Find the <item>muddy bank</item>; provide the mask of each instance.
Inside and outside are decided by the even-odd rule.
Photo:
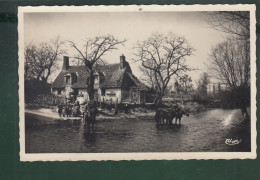
[[[126,119],[154,119],[155,112],[156,108],[151,104],[146,105],[142,104],[144,105],[129,105],[127,110],[121,107],[125,107],[123,106],[122,106],[116,110],[115,108],[105,109],[98,108],[98,113],[96,119],[97,121],[102,120],[108,120],[115,119],[119,120]],[[26,104],[25,107],[25,112],[31,116],[30,120],[26,120],[26,125],[45,124],[50,124],[61,123],[61,121],[72,121],[70,122],[77,121],[82,121],[82,115],[78,117],[59,117],[56,106],[41,107],[40,105]],[[204,106],[194,102],[190,102],[185,105],[179,104],[178,105],[188,110],[190,114],[195,114],[207,110]],[[167,107],[171,107],[177,104],[166,104],[163,106]]]
[[[26,125],[28,126],[54,124],[65,122],[71,122],[82,121],[83,118],[82,115],[78,117],[60,117],[58,114],[55,109],[52,109],[40,108],[38,109],[25,109],[26,117],[29,115],[32,118],[25,118]],[[96,118],[97,121],[104,120],[108,120],[133,119],[140,118],[144,119],[146,118],[150,119],[154,117],[154,111],[150,110],[145,112],[135,111],[127,113],[120,112],[116,115],[115,115],[113,110],[107,110],[99,109]]]

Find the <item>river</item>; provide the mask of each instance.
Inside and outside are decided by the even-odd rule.
[[[174,125],[173,127],[157,126],[153,118],[146,117],[142,117],[134,119],[109,119],[98,120],[96,126],[93,131],[87,130],[81,121],[57,121],[51,124],[37,123],[33,125],[27,122],[38,121],[41,117],[26,113],[25,144],[25,149],[26,153],[80,153],[121,152],[220,152],[243,151],[250,151],[250,123],[245,123],[241,116],[240,110],[236,109],[232,110],[215,109],[211,109],[188,117],[184,116],[181,125]],[[233,146],[227,145],[225,142],[227,138],[242,140],[240,144]]]

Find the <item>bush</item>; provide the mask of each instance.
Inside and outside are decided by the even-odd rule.
[[[185,107],[185,109],[186,109],[191,113],[196,113],[206,110],[205,106],[196,102],[188,102]]]
[[[26,80],[25,83],[25,102],[29,102],[34,99],[39,95],[44,94],[51,94],[51,88],[50,84],[42,82],[43,81],[31,80]]]
[[[50,94],[40,94],[33,98],[35,99],[30,99],[30,101],[27,101],[27,106],[25,106],[29,109],[46,108],[52,108],[53,106],[57,106],[59,104],[63,104],[65,103],[65,99],[66,98],[57,96]]]

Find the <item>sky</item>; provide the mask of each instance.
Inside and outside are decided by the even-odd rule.
[[[205,20],[207,17],[207,12],[82,12],[78,13],[72,12],[59,12],[49,13],[24,13],[24,42],[26,46],[31,42],[35,43],[46,42],[58,36],[63,40],[73,40],[83,51],[83,44],[85,39],[102,35],[111,34],[120,40],[127,39],[125,46],[119,46],[118,49],[108,54],[103,58],[109,63],[119,63],[119,57],[122,53],[126,56],[126,60],[129,62],[133,72],[141,80],[142,73],[139,69],[140,63],[136,63],[132,61],[134,51],[133,48],[137,42],[145,40],[154,33],[161,33],[165,34],[169,33],[173,33],[177,35],[184,36],[195,50],[192,56],[186,58],[186,62],[191,68],[199,70],[187,73],[192,77],[193,82],[196,82],[199,78],[200,74],[207,71],[206,64],[212,47],[225,39],[226,35],[225,33],[211,29]],[[67,51],[67,56],[72,57],[76,56],[77,52],[67,45],[65,48]],[[50,81],[53,81],[57,75],[57,72],[51,76]],[[62,63],[59,64],[61,69]]]

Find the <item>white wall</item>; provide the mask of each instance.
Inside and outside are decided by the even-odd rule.
[[[111,89],[106,89],[105,94],[105,96],[101,96],[101,99],[102,101],[104,97],[104,100],[108,102],[112,99],[112,103],[114,103],[118,101],[118,103],[121,103],[121,89],[119,88],[109,88]],[[114,95],[109,95],[112,93],[114,93]],[[100,93],[101,95],[101,91],[97,91]]]
[[[88,100],[89,100],[89,97],[86,89],[79,89],[78,92],[78,94],[82,94],[81,93],[83,94],[85,99]]]
[[[109,88],[111,89],[106,89],[105,92],[105,96],[101,96],[101,89],[98,89],[98,93],[101,98],[101,102],[103,99],[104,97],[104,101],[109,102],[110,102],[111,98],[112,99],[112,103],[116,103],[118,100],[118,103],[121,103],[122,92],[120,88]],[[84,99],[88,101],[89,99],[89,97],[86,89],[79,89],[78,91],[80,95],[82,93],[84,95]],[[52,89],[52,94],[58,95],[58,90],[56,89]],[[65,90],[62,90],[61,93],[61,95],[65,95]],[[111,95],[111,93],[114,93],[114,95]]]

